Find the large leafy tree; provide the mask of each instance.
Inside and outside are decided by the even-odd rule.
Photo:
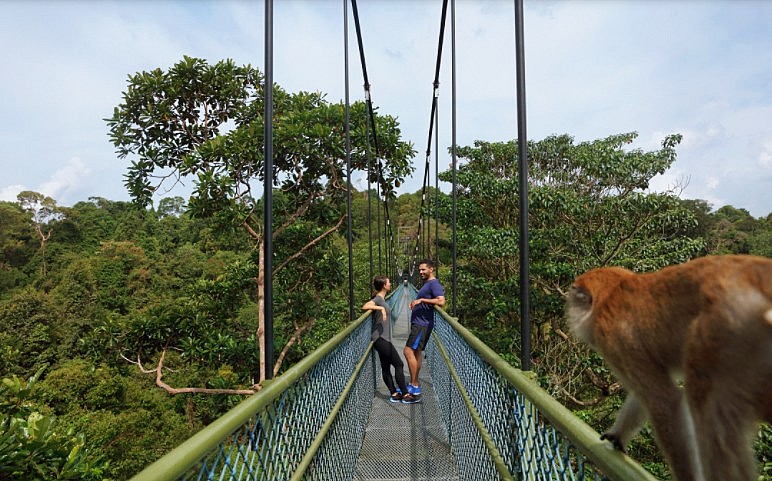
[[[675,148],[680,140],[678,134],[664,138],[661,149],[649,152],[627,148],[637,134],[628,133],[576,144],[569,135],[552,136],[538,142],[529,142],[529,200],[530,268],[535,329],[534,355],[537,365],[545,365],[544,357],[555,348],[541,334],[552,331],[565,336],[562,324],[562,292],[576,275],[590,268],[605,265],[621,265],[643,272],[686,260],[701,250],[704,241],[689,236],[696,223],[693,210],[687,208],[674,193],[646,193],[651,178],[665,171],[676,158]],[[477,142],[471,147],[460,147],[457,152],[463,162],[457,173],[460,276],[464,281],[459,303],[468,319],[481,319],[479,329],[491,334],[491,342],[504,352],[516,350],[517,338],[507,334],[519,325],[519,259],[518,150],[516,142],[497,143]],[[559,388],[565,377],[555,375],[557,365],[567,365],[565,357],[549,368]],[[450,172],[444,172],[442,180],[450,180]]]
[[[772,215],[766,218],[754,219],[747,210],[727,205],[720,208],[709,216],[711,228],[709,239],[709,244],[712,251],[718,254],[747,254],[769,256],[772,252]]]
[[[23,191],[16,196],[22,208],[31,215],[31,222],[39,242],[40,247],[41,269],[41,276],[44,277],[47,271],[46,254],[46,245],[52,234],[51,222],[63,217],[63,209],[59,208],[56,203],[52,198],[36,192],[30,191]]]
[[[345,110],[343,105],[328,103],[321,93],[300,92],[293,94],[273,85],[274,109],[274,168],[270,179],[264,179],[263,136],[264,110],[263,75],[250,65],[238,66],[228,59],[212,65],[201,59],[186,57],[167,71],[159,69],[130,76],[123,100],[107,123],[119,157],[132,159],[124,182],[135,201],[144,205],[151,202],[153,194],[179,182],[192,182],[194,189],[188,206],[193,215],[214,220],[221,230],[242,229],[253,242],[256,253],[260,351],[264,353],[262,329],[263,231],[260,198],[262,183],[269,181],[280,190],[274,205],[273,241],[277,248],[273,276],[309,306],[296,331],[313,324],[311,300],[315,297],[307,275],[313,273],[321,277],[338,277],[338,261],[311,252],[325,251],[345,220],[346,168]],[[392,116],[373,115],[375,126],[368,126],[368,111],[363,103],[355,103],[350,109],[351,163],[353,169],[364,170],[369,164],[370,131],[377,130],[380,150],[372,158],[381,160],[381,169],[370,169],[373,181],[380,182],[384,192],[392,192],[392,187],[413,171],[409,161],[414,153],[411,145],[400,140],[398,124]],[[260,379],[264,378],[267,367],[261,364]]]
[[[551,136],[537,142],[529,142],[529,204],[532,360],[543,385],[555,395],[578,408],[592,407],[592,423],[600,430],[619,399],[619,386],[598,357],[569,337],[563,319],[563,293],[577,274],[597,266],[618,265],[644,272],[687,260],[703,251],[704,241],[694,235],[696,224],[695,211],[677,197],[678,192],[648,193],[649,181],[673,164],[680,135],[665,137],[659,150],[649,151],[629,148],[637,134],[627,133],[578,144],[568,135]],[[519,357],[519,258],[518,147],[516,142],[492,143],[480,141],[457,150],[462,165],[457,172],[458,198],[459,315],[490,345],[516,365]],[[451,216],[446,203],[439,210],[446,222]],[[440,177],[449,182],[451,173],[444,172]]]

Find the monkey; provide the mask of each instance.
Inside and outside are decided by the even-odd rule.
[[[573,334],[601,354],[628,394],[611,428],[601,436],[622,452],[647,419],[651,421],[656,441],[678,481],[751,481],[757,478],[752,442],[760,421],[772,423],[772,258],[745,255],[721,255],[702,257],[654,272],[638,274],[620,267],[604,267],[591,270],[577,277],[566,295],[566,317]]]

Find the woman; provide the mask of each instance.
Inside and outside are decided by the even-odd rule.
[[[391,332],[391,314],[390,307],[384,298],[391,288],[391,282],[387,276],[379,275],[374,278],[372,284],[373,288],[376,293],[361,309],[366,310],[372,310],[372,334],[373,346],[379,355],[383,379],[390,392],[390,402],[396,403],[402,401],[403,393],[407,392],[406,382],[403,370],[404,365],[397,350],[392,343]],[[393,377],[391,371],[392,365],[395,371]]]

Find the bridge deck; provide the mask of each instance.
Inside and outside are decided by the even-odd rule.
[[[459,480],[430,376],[425,362],[420,375],[423,398],[418,404],[389,403],[389,393],[382,380],[379,366],[377,370],[378,385],[355,474],[354,481],[384,480],[396,481],[400,480],[453,481]],[[408,335],[410,315],[408,293],[403,289],[404,298],[395,300],[395,324],[393,328],[393,343],[401,355]],[[405,363],[405,377],[409,383],[409,374]]]

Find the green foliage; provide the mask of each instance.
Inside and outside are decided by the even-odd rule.
[[[697,235],[698,205],[687,205],[673,193],[646,193],[652,176],[663,173],[675,159],[675,147],[680,141],[678,134],[664,139],[660,150],[647,152],[627,147],[636,137],[635,132],[577,144],[567,135],[549,137],[539,142],[529,142],[529,269],[531,286],[532,356],[539,380],[547,390],[570,405],[595,404],[585,415],[591,425],[602,431],[619,399],[612,388],[614,379],[599,356],[590,353],[586,347],[568,341],[563,315],[563,294],[576,275],[596,266],[619,265],[638,271],[649,271],[685,261],[703,252],[705,240]],[[458,186],[459,317],[491,347],[513,361],[519,358],[520,342],[519,190],[518,149],[516,142],[492,143],[477,141],[473,147],[459,147],[457,153],[462,161],[457,174]],[[637,458],[659,472],[664,465],[652,443],[651,433],[644,431],[631,448]],[[450,202],[446,197],[434,208],[446,223],[450,221]],[[443,172],[440,178],[450,181],[450,172]]]
[[[159,69],[130,76],[123,100],[107,123],[119,156],[130,161],[125,181],[135,204],[92,198],[65,209],[39,194],[28,193],[17,203],[0,202],[0,371],[12,384],[50,364],[48,374],[35,385],[2,390],[0,454],[23,470],[34,442],[39,468],[49,479],[127,479],[241,400],[238,395],[170,395],[154,383],[156,364],[164,354],[163,380],[170,386],[228,389],[250,387],[258,376],[260,353],[257,347],[259,251],[262,241],[262,203],[254,189],[263,182],[262,75],[252,67],[186,57],[167,71]],[[576,273],[598,265],[617,264],[644,271],[707,253],[746,252],[769,256],[772,218],[752,219],[745,210],[726,206],[713,213],[704,201],[683,201],[671,193],[647,194],[648,181],[672,165],[679,136],[665,138],[661,149],[651,152],[630,149],[633,133],[577,144],[565,134],[529,144],[531,183],[529,191],[534,360],[541,383],[568,404],[598,402],[580,415],[598,429],[609,424],[621,400],[601,357],[563,338],[561,293]],[[274,234],[274,352],[287,351],[280,372],[321,345],[348,323],[347,242],[342,235],[345,217],[344,109],[318,93],[288,93],[275,85],[273,202]],[[481,143],[458,149],[463,162],[459,172],[459,312],[472,330],[513,364],[519,358],[519,217],[516,143]],[[389,252],[369,262],[380,234],[384,253],[389,249],[381,204],[374,191],[385,193],[400,244],[400,261],[413,258],[421,193],[393,197],[393,187],[411,173],[412,145],[401,140],[397,120],[387,115],[375,115],[381,151],[369,156],[365,104],[351,105],[352,167],[363,171],[369,159],[382,159],[383,178],[371,177],[373,194],[353,192],[355,314],[370,294],[369,277],[392,269]],[[450,199],[431,190],[423,213],[441,216],[440,238],[441,278],[448,279]],[[162,180],[189,179],[194,187],[193,197],[160,199],[156,210],[149,208]],[[630,451],[656,474],[665,472],[646,428]],[[769,429],[759,439],[760,462],[768,464]],[[51,233],[42,256],[40,233]]]
[[[143,378],[124,373],[125,367],[117,369],[104,365],[93,365],[88,360],[75,359],[50,372],[46,378],[38,383],[33,392],[34,398],[49,407],[56,414],[58,422],[74,432],[79,432],[86,441],[85,446],[93,452],[98,452],[111,463],[105,473],[116,479],[127,479],[163,454],[194,433],[200,424],[192,424],[186,420],[184,398],[182,407],[160,390],[149,390]]]
[[[98,367],[85,360],[75,359],[64,362],[59,368],[52,370],[46,378],[38,385],[35,393],[37,398],[44,401],[58,416],[77,411],[109,410],[116,411],[121,409],[125,400],[126,386],[119,374],[110,369],[103,366]]]
[[[711,252],[718,254],[748,254],[772,257],[772,216],[760,219],[754,219],[746,209],[737,209],[731,206],[723,206],[711,215],[711,230],[708,238]]]
[[[29,228],[31,221],[31,214],[23,209],[20,204],[0,201],[0,223],[2,227],[0,231],[0,298],[11,289],[23,284],[26,280],[28,275],[25,268],[36,251],[37,247],[33,237],[33,233]]]
[[[109,480],[106,476],[109,466],[102,458],[94,455],[94,451],[86,446],[85,436],[76,433],[71,429],[63,429],[57,417],[40,411],[31,399],[31,392],[42,370],[25,383],[17,377],[3,378],[0,387],[0,479],[21,479],[33,481],[64,480]]]
[[[6,300],[0,302],[0,325],[5,326],[0,333],[0,346],[19,361],[15,364],[9,366],[9,370],[3,373],[10,373],[25,377],[31,376],[42,367],[54,363],[58,360],[57,349],[60,338],[60,334],[57,323],[58,314],[47,302],[45,294],[30,288],[26,288],[18,291]]]
[[[759,430],[759,434],[754,443],[754,450],[757,454],[757,458],[761,469],[761,476],[759,477],[759,481],[767,481],[772,480],[772,427],[768,424],[762,424]]]

